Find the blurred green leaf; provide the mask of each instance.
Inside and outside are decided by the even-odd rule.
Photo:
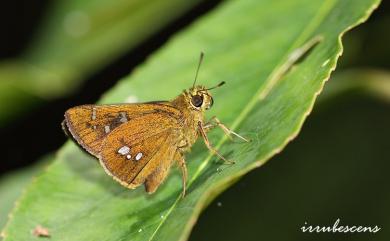
[[[33,166],[25,168],[21,170],[14,171],[0,178],[0,229],[2,229],[6,223],[8,215],[14,206],[16,201],[20,196],[28,184],[32,182],[34,176],[42,172],[43,167],[46,166],[49,161],[54,158],[51,156],[46,156],[36,164]]]
[[[199,51],[203,49],[207,55],[198,83],[210,86],[223,79],[228,83],[226,87],[213,91],[216,104],[208,116],[216,115],[225,123],[243,135],[252,139],[252,143],[232,143],[219,131],[211,132],[210,139],[226,158],[236,160],[236,165],[222,165],[199,141],[188,156],[189,188],[187,196],[181,200],[181,177],[177,169],[172,174],[154,195],[147,195],[142,188],[135,190],[127,190],[111,180],[93,160],[71,142],[61,149],[57,159],[37,181],[31,185],[21,200],[4,232],[5,240],[18,240],[33,239],[29,231],[37,225],[49,228],[52,240],[182,240],[186,239],[200,212],[212,199],[248,171],[261,165],[275,154],[281,151],[286,144],[298,134],[305,118],[310,112],[316,98],[333,69],[342,51],[341,36],[347,30],[365,20],[379,2],[374,0],[344,1],[317,1],[301,0],[279,2],[278,1],[229,1],[182,33],[178,35],[129,77],[123,80],[103,98],[102,103],[115,103],[136,99],[143,101],[174,98],[183,88],[191,85]],[[305,53],[304,49],[319,38],[323,39],[300,62],[290,68],[296,57]]]
[[[383,101],[390,102],[390,72],[386,70],[374,69],[368,69],[361,68],[357,69],[351,69],[345,70],[336,74],[332,79],[332,83],[328,86],[326,91],[321,96],[319,100],[321,101],[325,101],[339,95],[344,94],[347,92],[364,92],[375,97],[382,99]]]
[[[37,31],[36,36],[27,50],[20,58],[16,59],[3,60],[0,64],[0,126],[13,117],[39,103],[43,100],[62,96],[71,92],[80,85],[85,78],[93,73],[158,31],[200,1],[196,0],[185,1],[179,0],[152,1],[132,0],[103,1],[97,0],[58,0],[51,3],[41,28]]]

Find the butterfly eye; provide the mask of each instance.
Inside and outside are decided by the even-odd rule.
[[[198,107],[202,106],[203,102],[203,96],[198,95],[194,95],[191,100],[192,104],[196,107]]]

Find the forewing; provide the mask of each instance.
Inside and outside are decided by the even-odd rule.
[[[169,105],[169,102],[153,102],[155,103],[133,104],[105,105],[83,105],[72,108],[66,111],[63,126],[66,132],[70,134],[82,147],[94,156],[98,156],[102,149],[103,140],[115,130],[119,127],[129,122],[132,122],[142,116],[157,113],[164,114],[174,120],[178,120],[182,117],[180,111]]]
[[[167,170],[170,167],[177,149],[177,145],[179,138],[180,122],[176,119],[169,116],[163,113],[154,113],[139,117],[121,126],[115,130],[105,139],[100,157],[100,161],[106,172],[123,185],[129,188],[134,188],[145,182],[146,179],[153,173],[162,168]]]

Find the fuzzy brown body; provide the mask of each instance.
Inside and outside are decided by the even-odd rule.
[[[182,170],[184,194],[187,172],[184,155],[196,141],[199,136],[203,137],[207,146],[222,158],[209,144],[205,133],[217,125],[225,126],[219,123],[215,125],[204,123],[204,112],[212,106],[213,100],[207,89],[202,86],[197,86],[185,91],[173,100],[135,104],[101,105],[84,105],[75,107],[66,111],[63,126],[64,130],[83,148],[91,154],[99,159],[105,171],[121,184],[129,188],[135,188],[141,184],[145,184],[146,191],[150,193],[154,192],[167,176],[171,166],[175,161]]]
[[[182,115],[182,128],[178,131],[180,131],[180,137],[179,150],[183,153],[190,150],[191,146],[195,143],[199,135],[198,127],[198,123],[204,124],[204,111],[198,111],[191,106],[186,100],[190,99],[190,94],[186,91],[172,101],[172,105],[181,111]]]

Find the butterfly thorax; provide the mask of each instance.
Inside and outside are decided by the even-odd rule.
[[[211,95],[204,86],[197,86],[184,91],[183,93],[177,97],[172,101],[172,105],[181,111],[183,117],[182,121],[183,127],[180,134],[181,138],[180,142],[178,146],[183,151],[188,151],[195,142],[198,137],[198,130],[199,122],[202,126],[204,122],[204,115],[205,111],[211,107],[213,103],[213,99]]]

